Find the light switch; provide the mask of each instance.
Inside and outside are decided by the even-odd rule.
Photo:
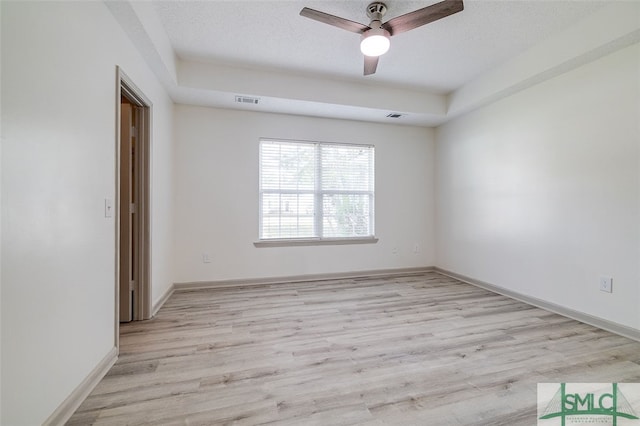
[[[113,216],[113,203],[111,199],[109,198],[105,198],[104,208],[104,212],[105,218],[109,218]]]

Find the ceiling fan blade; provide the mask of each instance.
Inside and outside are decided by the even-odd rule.
[[[300,12],[301,16],[305,17],[324,23],[356,33],[361,34],[370,28],[363,24],[332,15],[319,11],[305,7]]]
[[[378,65],[379,58],[378,56],[374,57],[365,55],[364,58],[364,75],[370,75],[375,73]]]
[[[388,31],[393,36],[438,20],[463,10],[464,8],[462,0],[446,0],[392,19],[383,24],[382,27]]]

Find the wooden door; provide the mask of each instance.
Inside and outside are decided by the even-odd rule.
[[[121,106],[120,139],[121,143],[120,186],[120,212],[120,253],[119,260],[120,264],[119,291],[120,295],[119,302],[120,306],[119,313],[120,322],[133,321],[133,313],[137,267],[137,246],[139,242],[137,238],[136,213],[136,186],[137,180],[136,141],[136,118],[137,114],[136,107],[123,96]]]

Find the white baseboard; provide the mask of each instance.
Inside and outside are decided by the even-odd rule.
[[[640,330],[597,317],[540,299],[522,294],[514,291],[472,278],[436,267],[435,266],[434,271],[441,274],[487,290],[528,304],[593,326],[640,342]]]
[[[153,305],[152,309],[151,316],[154,317],[160,309],[166,302],[174,292],[175,290],[175,284],[171,284],[171,285],[165,292]]]
[[[109,352],[90,373],[48,418],[43,422],[43,426],[53,426],[64,425],[87,397],[100,381],[107,373],[117,360],[117,348],[113,347]]]
[[[293,282],[301,282],[316,281],[336,279],[345,279],[369,277],[381,276],[415,274],[434,271],[434,267],[416,267],[412,268],[399,268],[363,271],[300,275],[263,278],[235,279],[227,280],[194,282],[174,283],[175,291],[181,291],[212,288],[222,288],[286,283]]]

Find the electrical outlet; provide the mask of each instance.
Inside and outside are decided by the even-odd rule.
[[[602,292],[612,293],[612,283],[613,279],[610,277],[606,277],[602,276],[604,277],[600,277],[600,283],[599,287]]]
[[[202,259],[203,263],[211,263],[211,258],[209,254],[210,253],[203,253],[202,255]]]
[[[397,247],[393,247],[392,250],[392,254],[397,255],[398,253],[398,249]]]
[[[419,250],[420,248],[418,243],[415,243],[414,248],[414,252],[415,254],[419,253]]]

